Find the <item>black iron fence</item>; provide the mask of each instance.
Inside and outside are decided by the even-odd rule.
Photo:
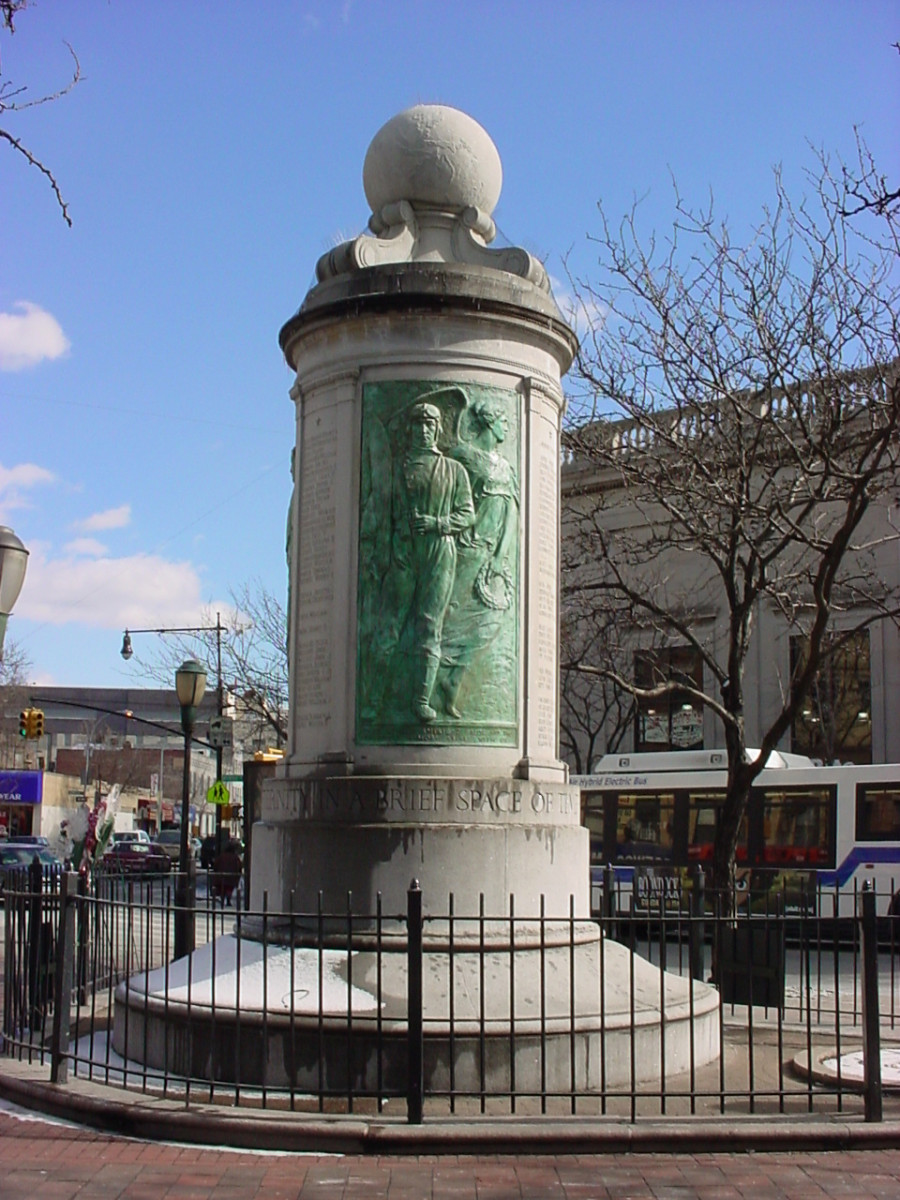
[[[852,1114],[880,1121],[885,1097],[881,1065],[895,1035],[897,986],[894,923],[876,920],[876,894],[861,892],[856,920],[841,925],[827,921],[827,897],[810,906],[727,907],[695,884],[688,894],[658,896],[624,912],[611,883],[605,912],[598,920],[543,912],[486,914],[483,902],[462,911],[451,897],[438,909],[413,885],[403,912],[360,912],[351,895],[337,912],[320,901],[315,912],[254,910],[226,904],[214,880],[201,874],[184,890],[175,878],[144,880],[49,873],[36,866],[8,877],[5,885],[2,1046],[4,1054],[48,1064],[57,1083],[75,1076],[113,1086],[208,1103],[334,1113],[378,1112],[415,1122],[440,1114],[596,1115],[638,1120],[659,1115]],[[173,961],[176,923],[191,924],[194,954]]]

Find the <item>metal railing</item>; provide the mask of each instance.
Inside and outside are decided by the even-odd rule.
[[[349,895],[341,909],[278,912],[226,906],[201,873],[191,914],[197,949],[191,957],[173,962],[176,880],[95,879],[89,888],[77,877],[34,868],[9,875],[5,886],[2,1052],[49,1065],[54,1082],[74,1077],[196,1102],[332,1114],[379,1112],[415,1123],[442,1114],[586,1115],[639,1121],[648,1117],[753,1114],[855,1114],[873,1122],[882,1118],[881,1043],[895,1035],[893,929],[876,920],[874,892],[864,892],[848,937],[823,921],[823,910],[786,914],[783,905],[735,915],[696,889],[673,905],[671,895],[624,916],[613,907],[595,922],[569,915],[517,914],[512,900],[505,914],[457,910],[453,899],[423,912],[423,893],[412,886],[404,912],[360,912]]]

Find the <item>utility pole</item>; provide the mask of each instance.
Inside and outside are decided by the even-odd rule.
[[[221,784],[223,772],[223,757],[222,730],[224,711],[224,689],[222,671],[222,634],[224,630],[221,621],[221,614],[217,612],[215,626],[135,629],[124,631],[121,655],[127,662],[133,655],[131,635],[135,633],[178,634],[200,634],[208,632],[216,632],[217,721],[217,734],[215,738],[210,737],[210,743],[214,746],[216,753],[216,782]],[[216,805],[215,837],[217,853],[222,849],[222,805]],[[162,764],[160,774],[160,789],[162,786]]]

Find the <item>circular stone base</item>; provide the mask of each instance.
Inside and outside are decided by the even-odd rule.
[[[524,1094],[543,1089],[591,1091],[626,1083],[673,1077],[711,1060],[719,1055],[719,1003],[715,989],[662,972],[617,943],[601,940],[595,927],[593,938],[541,949],[497,948],[485,951],[425,950],[423,969],[425,1089]],[[304,949],[268,946],[231,936],[218,939],[165,969],[133,977],[116,992],[113,1044],[118,1054],[172,1074],[252,1086],[287,1087],[310,1092],[347,1088],[381,1094],[404,1092],[407,1056],[407,954],[383,951],[380,960],[372,950]],[[659,1008],[664,996],[665,1030]]]
[[[804,1079],[811,1078],[813,1082],[825,1086],[835,1087],[839,1085],[856,1090],[864,1090],[865,1084],[863,1050],[845,1051],[839,1058],[834,1047],[813,1050],[811,1056],[805,1050],[794,1057],[792,1065],[799,1076]],[[900,1093],[900,1047],[893,1046],[888,1048],[882,1047],[880,1052],[881,1082],[883,1092]]]

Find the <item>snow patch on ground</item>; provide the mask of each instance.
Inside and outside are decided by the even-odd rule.
[[[839,1061],[841,1078],[846,1081],[863,1083],[865,1079],[863,1061],[863,1051],[859,1050],[841,1055],[839,1059],[835,1056],[821,1059],[821,1067],[837,1074]],[[882,1086],[900,1087],[900,1048],[881,1049],[881,1066]]]

